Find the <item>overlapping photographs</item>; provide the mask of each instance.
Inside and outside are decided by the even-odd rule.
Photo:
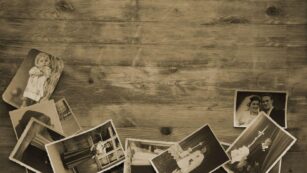
[[[63,130],[63,131],[66,136],[69,136],[77,133],[81,131],[82,130],[81,125],[80,125],[78,120],[73,112],[66,99],[64,98],[62,98],[55,103],[56,109],[58,113],[58,116],[60,120]]]
[[[49,100],[51,101],[46,101],[39,103],[26,107],[14,110],[9,112],[14,131],[18,140],[19,136],[20,137],[25,128],[32,117],[42,122],[60,132],[63,132],[62,126],[59,118],[57,110],[55,104],[53,100]]]
[[[262,91],[242,90],[238,90],[235,92],[234,115],[234,127],[246,127],[260,114],[266,114],[269,116],[281,126],[287,129],[287,100],[288,96],[286,91]]]
[[[137,139],[127,138],[125,143],[126,159],[124,163],[124,173],[155,173],[155,171],[150,162],[151,159],[157,156],[167,149],[172,145],[176,143],[170,142],[159,141],[147,140]]]
[[[124,162],[125,156],[123,148],[115,128],[112,121],[110,120],[98,126],[83,132],[77,135],[66,138],[46,145],[46,149],[48,153],[52,166],[54,172],[69,173],[77,172],[80,173],[92,173],[103,172],[112,168]]]
[[[249,127],[244,130],[241,134],[227,150],[227,152],[231,158],[231,161],[225,165],[225,169],[229,172],[237,173],[244,172],[268,173],[294,144],[296,140],[296,138],[286,131],[267,115],[261,114],[254,119],[251,123]]]
[[[34,172],[53,173],[47,153],[45,149],[45,145],[51,142],[64,138],[63,134],[55,131],[50,127],[32,117],[19,139],[16,145],[10,155],[9,159],[21,165]]]
[[[268,172],[271,173],[280,173],[281,169],[281,160]],[[220,167],[220,168],[213,172],[216,173],[227,173],[227,171],[224,167]],[[225,150],[227,150],[230,145],[229,143],[221,142],[222,145]]]
[[[168,149],[156,157],[151,160],[153,166],[157,173],[205,173],[212,172],[228,161],[230,161],[226,153],[221,145],[208,125],[205,125],[188,136],[182,140],[178,143],[173,145]]]

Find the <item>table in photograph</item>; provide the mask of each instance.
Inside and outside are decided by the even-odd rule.
[[[243,131],[239,128],[233,128],[234,89],[276,90],[285,90],[289,92],[288,111],[288,131],[299,139],[282,161],[282,173],[304,173],[306,166],[303,161],[307,160],[307,20],[307,0],[259,0],[255,1],[203,0],[85,0],[1,0],[0,5],[0,92],[3,93],[28,51],[33,47],[62,58],[65,63],[64,72],[52,97],[57,100],[65,97],[84,128],[90,128],[109,119],[113,119],[122,141],[129,137],[155,140],[178,141],[207,122],[221,141],[231,142]],[[16,142],[8,111],[15,109],[0,100],[0,170],[9,173],[25,172],[23,168],[7,159]]]

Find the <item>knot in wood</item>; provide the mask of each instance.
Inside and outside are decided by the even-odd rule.
[[[161,134],[166,135],[170,135],[172,132],[172,128],[170,127],[161,127],[160,130]]]
[[[279,16],[281,12],[282,11],[278,8],[274,6],[271,6],[267,8],[266,13],[267,15],[272,16]]]
[[[56,9],[59,11],[70,12],[74,11],[74,9],[72,5],[68,2],[65,1],[65,0],[61,0],[59,1],[54,5],[56,5]]]

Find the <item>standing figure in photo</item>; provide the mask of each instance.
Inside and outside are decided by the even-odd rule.
[[[239,126],[243,126],[246,127],[252,120],[260,114],[265,112],[261,111],[260,110],[260,106],[261,100],[260,96],[256,95],[251,95],[244,98],[244,99],[238,108],[236,112],[236,119],[235,123]]]
[[[276,122],[280,125],[280,126],[285,127],[285,111],[281,109],[275,108],[274,105],[274,101],[272,95],[267,93],[268,94],[263,94],[261,99],[262,101],[262,110]]]
[[[42,97],[43,99],[46,85],[46,81],[48,80],[51,75],[51,70],[50,66],[51,60],[49,55],[45,53],[41,52],[39,53],[38,53],[35,59],[35,66],[30,69],[29,74],[30,75],[25,89],[23,95],[24,99],[23,100],[22,106],[26,106],[31,104],[32,103],[39,102]]]
[[[170,150],[171,155],[173,156],[176,161],[179,168],[179,169],[174,170],[172,173],[189,173],[195,169],[199,166],[200,166],[205,157],[204,154],[205,152],[206,154],[206,146],[203,145],[203,143],[199,143],[199,144],[195,146],[192,148],[188,148],[187,150],[183,150],[180,146],[181,145],[176,145],[172,148],[174,148],[174,150]]]

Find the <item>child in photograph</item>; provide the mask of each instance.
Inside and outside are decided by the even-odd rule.
[[[49,55],[45,53],[41,52],[36,56],[35,61],[35,66],[30,69],[29,74],[30,76],[23,94],[24,99],[22,105],[22,106],[26,106],[30,104],[28,102],[32,103],[40,101],[41,98],[43,98],[45,90],[46,82],[50,77],[51,75],[51,70],[50,66],[51,60]]]

